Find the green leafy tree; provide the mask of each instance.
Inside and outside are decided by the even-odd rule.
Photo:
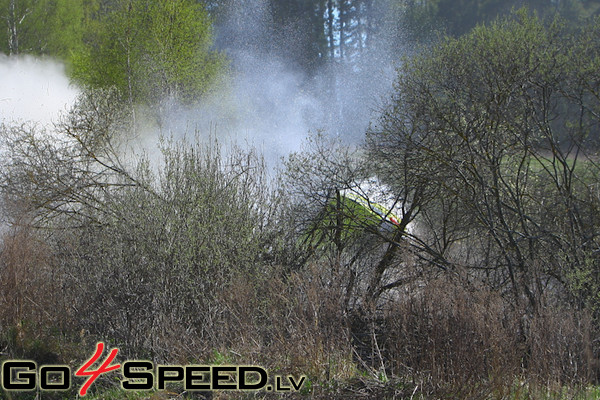
[[[104,13],[101,8],[96,15],[99,23],[92,25],[86,37],[85,49],[74,56],[73,77],[80,83],[94,87],[104,87],[115,86],[131,104],[137,103],[156,104],[167,98],[189,103],[206,93],[222,74],[226,66],[225,57],[212,50],[212,29],[211,20],[201,4],[190,0],[178,0],[166,2],[158,2],[143,0],[121,0],[110,4]]]
[[[5,29],[0,30],[0,51],[9,54],[15,54],[24,53],[40,55],[50,55],[67,61],[73,52],[80,48],[82,44],[83,32],[84,2],[61,0],[41,0],[37,1],[25,0],[1,0],[0,5],[0,19]]]

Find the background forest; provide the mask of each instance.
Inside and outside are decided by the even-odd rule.
[[[189,392],[175,384],[167,391],[126,393],[111,376],[103,376],[90,388],[90,398],[336,398],[591,399],[600,397],[600,157],[600,0],[420,0],[231,0],[213,1],[173,0],[0,0],[0,72],[49,61],[60,62],[79,97],[49,123],[0,118],[2,219],[0,257],[0,357],[80,367],[99,340],[119,349],[119,361],[141,359],[163,364],[254,364],[281,375],[307,376],[300,392]],[[33,393],[0,392],[0,399],[75,398],[78,380],[69,392]]]

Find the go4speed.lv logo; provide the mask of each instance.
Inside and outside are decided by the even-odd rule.
[[[126,361],[122,364],[112,364],[118,353],[118,348],[113,348],[105,360],[94,370],[93,366],[101,357],[104,350],[104,343],[99,342],[93,355],[75,373],[75,377],[87,378],[78,391],[79,396],[85,396],[89,388],[100,375],[121,369],[122,376],[121,387],[125,390],[165,390],[168,383],[182,383],[185,391],[231,390],[246,391],[262,390],[280,392],[299,390],[304,383],[305,375],[297,379],[289,374],[286,382],[282,376],[275,376],[270,385],[267,370],[259,366],[249,365],[155,365],[150,361]],[[30,360],[7,360],[2,363],[2,388],[7,391],[32,391],[38,389],[44,391],[65,391],[71,388],[71,371],[68,365],[45,365],[38,368],[37,364]]]

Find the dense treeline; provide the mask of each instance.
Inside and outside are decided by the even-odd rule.
[[[212,28],[241,4],[235,1],[201,3],[185,0],[158,2],[139,0],[68,2],[1,2],[9,30],[1,48],[11,54],[30,53],[64,58],[83,91],[76,105],[54,125],[0,125],[3,153],[0,183],[5,225],[0,252],[0,357],[80,366],[99,340],[119,348],[122,359],[149,359],[157,363],[259,364],[276,373],[308,376],[299,398],[512,398],[594,397],[599,374],[600,206],[600,64],[600,23],[595,2],[531,2],[532,8],[552,18],[540,19],[527,10],[509,13],[510,2],[481,1],[450,8],[448,1],[390,2],[340,0],[264,2],[265,27],[274,32],[274,43],[255,43],[263,53],[293,46],[293,63],[311,76],[328,63],[358,63],[387,35],[401,35],[389,28],[412,21],[413,40],[427,40],[427,51],[410,53],[398,69],[393,94],[368,129],[364,146],[351,146],[326,133],[311,135],[302,151],[289,155],[275,178],[255,149],[223,147],[216,138],[161,139],[159,155],[133,156],[127,151],[131,139],[140,134],[136,117],[140,104],[153,111],[168,101],[194,103],[226,78],[226,59],[212,44],[238,46],[253,36],[233,37],[234,29]],[[123,397],[118,382],[104,375],[90,390],[98,398]],[[77,16],[64,37],[32,34],[58,29],[66,15]],[[420,27],[443,24],[450,35],[434,42]],[[175,385],[170,389],[183,397],[204,397]],[[218,393],[229,399],[270,393]],[[0,393],[1,398],[32,398],[28,394]],[[300,39],[289,42],[285,32],[297,32]],[[137,399],[163,394],[129,393]]]
[[[410,48],[413,41],[432,41],[441,33],[457,37],[467,32],[479,23],[488,23],[500,15],[507,15],[515,8],[526,7],[543,17],[560,15],[572,23],[577,23],[600,13],[600,2],[593,0],[584,1],[578,0],[561,1],[543,0],[467,0],[463,1],[447,0],[271,0],[262,2],[262,8],[269,11],[263,22],[272,33],[274,40],[264,45],[270,47],[279,47],[306,72],[314,73],[327,62],[343,60],[349,61],[356,60],[363,56],[372,56],[372,50],[391,41],[399,49]],[[215,17],[218,26],[226,21],[236,9],[253,8],[239,0],[215,0],[207,2],[208,8]],[[221,31],[221,44],[226,47],[239,40],[246,46],[256,46],[260,44],[239,35],[225,26]]]
[[[459,1],[439,0],[428,0],[424,1],[411,1],[399,2],[406,13],[402,21],[409,27],[409,35],[418,40],[431,38],[431,30],[439,30],[453,36],[457,36],[467,33],[477,24],[490,22],[500,15],[507,15],[514,9],[525,7],[543,17],[552,17],[559,15],[572,23],[577,23],[582,20],[598,15],[600,11],[600,3],[596,1],[586,1],[572,0],[562,1],[540,0],[510,0],[506,1],[494,0],[463,0]]]
[[[318,73],[326,64],[334,61],[355,62],[362,57],[372,57],[374,50],[393,43],[396,49],[410,48],[412,42],[431,41],[441,32],[456,36],[467,32],[479,23],[488,23],[499,15],[505,15],[515,8],[525,6],[543,17],[560,15],[574,24],[600,13],[600,2],[593,0],[552,1],[548,0],[485,0],[454,1],[446,0],[411,1],[407,0],[271,0],[250,4],[237,0],[221,0],[205,1],[183,0],[166,4],[144,0],[76,1],[46,0],[40,1],[18,0],[3,0],[0,4],[0,17],[5,23],[0,32],[0,51],[6,54],[31,54],[52,56],[66,61],[78,82],[98,86],[115,85],[137,100],[146,95],[151,96],[179,93],[183,87],[191,86],[190,93],[182,93],[183,97],[201,94],[219,69],[223,69],[223,60],[210,49],[213,43],[212,22],[217,26],[217,44],[220,49],[238,45],[247,48],[263,47],[285,57],[308,75]],[[135,87],[142,73],[151,75],[149,81],[158,80],[164,86],[155,93],[136,93],[143,90]],[[262,29],[269,31],[269,43],[259,40],[251,23],[258,22],[249,15],[257,12],[264,13]],[[231,27],[232,15],[236,25],[244,24],[244,19],[250,21],[244,34]],[[190,69],[185,62],[200,64],[202,68]]]

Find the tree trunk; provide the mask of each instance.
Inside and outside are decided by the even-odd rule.
[[[16,0],[11,0],[9,6],[9,16],[7,21],[9,30],[9,55],[14,55],[18,54],[18,25],[16,13]]]

